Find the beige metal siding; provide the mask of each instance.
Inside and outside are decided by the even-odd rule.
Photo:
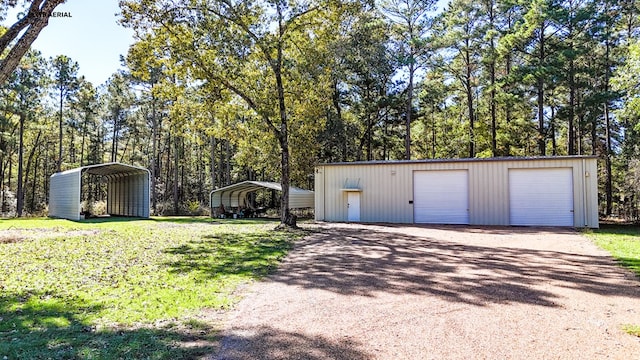
[[[315,220],[324,220],[325,216],[325,167],[321,166],[318,166],[315,171],[314,188],[314,216]]]
[[[469,174],[469,223],[473,225],[509,225],[509,180],[508,173],[510,168],[548,168],[567,167],[572,168],[574,188],[574,226],[579,227],[598,227],[596,159],[579,157],[500,160],[439,161],[433,162],[409,162],[360,164],[327,164],[318,167],[316,175],[316,219],[328,221],[347,221],[347,194],[344,190],[346,180],[358,180],[361,191],[361,221],[370,222],[413,223],[413,205],[409,203],[413,198],[413,172],[425,170],[467,170]]]
[[[583,222],[580,226],[597,228],[599,223],[598,204],[598,200],[597,159],[585,159],[582,177],[584,184],[582,187],[584,188],[583,200],[581,202],[581,214],[584,218]]]
[[[293,191],[295,192],[290,192],[289,197],[289,207],[292,209],[313,208],[314,206],[315,194],[310,192],[297,192]]]

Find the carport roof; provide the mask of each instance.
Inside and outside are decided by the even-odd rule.
[[[148,170],[144,168],[115,162],[107,163],[84,166],[64,171],[56,174],[67,174],[77,172],[85,173],[93,175],[103,176],[116,175],[128,175],[144,173],[148,172]]]
[[[282,187],[280,183],[274,182],[252,181],[246,181],[224,187],[211,191],[211,194],[217,193],[236,192],[250,192],[266,188],[275,190],[282,191]],[[290,193],[313,193],[313,191],[301,189],[296,187],[290,187],[289,190]]]

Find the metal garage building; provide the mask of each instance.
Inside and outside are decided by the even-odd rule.
[[[334,221],[495,225],[598,227],[597,159],[591,156],[562,156],[557,157],[507,158],[362,162],[322,164],[316,167],[315,182],[315,220]]]
[[[77,168],[54,174],[50,177],[49,216],[51,217],[81,220],[81,199],[82,179],[83,175],[99,176],[103,178],[107,185],[107,214],[114,216],[150,217],[150,173],[147,169],[118,163],[106,163]]]

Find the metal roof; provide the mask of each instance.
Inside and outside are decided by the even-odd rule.
[[[215,193],[223,193],[230,192],[235,193],[246,192],[250,192],[266,188],[275,190],[282,191],[282,187],[280,183],[274,182],[252,181],[244,181],[239,183],[234,184],[211,191],[211,196]],[[313,191],[303,189],[295,187],[289,187],[289,193],[313,193]]]
[[[210,205],[212,209],[222,204],[231,207],[238,207],[246,205],[246,198],[248,194],[262,189],[269,189],[281,191],[282,187],[280,183],[273,182],[251,181],[242,182],[211,191],[210,196]],[[289,208],[313,208],[315,196],[313,191],[301,189],[296,187],[289,187]],[[215,213],[212,210],[212,215]]]
[[[392,165],[409,164],[432,163],[472,162],[481,162],[504,161],[525,161],[548,160],[584,159],[597,159],[599,156],[587,155],[567,155],[565,156],[543,156],[521,157],[503,157],[483,158],[433,159],[407,160],[384,160],[362,161],[346,162],[324,163],[317,164],[320,166],[334,166],[357,165]]]
[[[85,166],[81,168],[83,172],[88,174],[106,176],[106,175],[123,174],[129,175],[130,174],[134,174],[145,173],[149,171],[147,169],[135,166],[114,162],[110,163],[100,164]]]
[[[104,176],[115,175],[130,175],[150,172],[144,168],[120,163],[116,162],[107,163],[90,165],[80,167],[68,170],[53,174],[52,176],[62,175],[74,173],[79,172],[94,175]]]

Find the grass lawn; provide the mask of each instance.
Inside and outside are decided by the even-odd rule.
[[[587,235],[593,239],[597,245],[611,253],[614,258],[623,266],[634,272],[640,277],[640,227],[628,225],[605,225],[599,229],[587,231]],[[623,330],[630,334],[640,337],[640,325],[624,325]]]
[[[213,220],[206,218],[157,218],[141,220],[115,218],[77,222],[49,219],[0,220],[0,359],[76,358],[89,359],[108,359],[131,358],[169,359],[192,358],[210,351],[215,341],[215,315],[232,305],[237,299],[236,291],[239,286],[272,271],[300,234],[272,231],[276,223],[258,220]]]
[[[610,225],[604,224],[598,229],[588,231],[587,235],[594,239],[595,243],[602,248],[610,252],[615,259],[623,266],[631,270],[640,276],[640,226],[624,225]]]

